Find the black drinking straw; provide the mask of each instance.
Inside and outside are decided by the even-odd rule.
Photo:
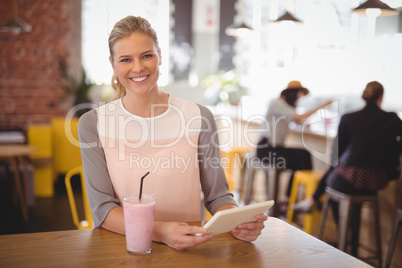
[[[140,200],[142,196],[142,194],[143,182],[144,178],[151,172],[148,171],[145,175],[141,177],[140,189],[139,198]]]

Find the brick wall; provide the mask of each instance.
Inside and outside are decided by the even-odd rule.
[[[61,78],[58,67],[58,57],[64,58],[75,73],[79,74],[81,63],[81,0],[18,0],[18,16],[33,27],[31,32],[23,32],[17,35],[0,31],[0,128],[11,127],[20,127],[24,129],[30,124],[40,124],[49,123],[51,118],[55,116],[64,116],[71,107],[72,103],[64,102],[60,104],[60,100],[64,93],[59,86]],[[0,27],[13,18],[13,0],[0,0]]]

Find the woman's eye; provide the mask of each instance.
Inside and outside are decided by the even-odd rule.
[[[151,54],[146,54],[148,55],[144,55],[144,57],[145,59],[153,57],[153,55]]]
[[[125,58],[120,61],[122,62],[129,62],[130,60],[131,59]]]

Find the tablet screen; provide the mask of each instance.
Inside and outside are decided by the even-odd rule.
[[[274,200],[263,202],[245,206],[229,209],[217,212],[203,227],[208,229],[208,233],[213,234],[213,235],[228,232],[233,229],[237,227],[239,224],[247,222],[252,222],[256,221],[256,214],[264,213],[268,210],[274,205]]]

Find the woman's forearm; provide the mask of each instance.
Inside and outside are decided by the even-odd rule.
[[[298,123],[300,123],[301,120],[305,118],[307,118],[312,115],[319,110],[332,103],[332,101],[327,101],[322,104],[310,110],[305,113],[301,114],[296,114],[294,118],[294,121]]]
[[[227,204],[220,206],[214,213],[214,214],[218,212],[219,211],[225,210],[227,209],[236,208],[237,206],[233,204]]]
[[[125,235],[124,217],[123,212],[123,208],[119,206],[111,209],[106,217],[104,221],[101,225],[101,227],[110,231],[120,234]]]

